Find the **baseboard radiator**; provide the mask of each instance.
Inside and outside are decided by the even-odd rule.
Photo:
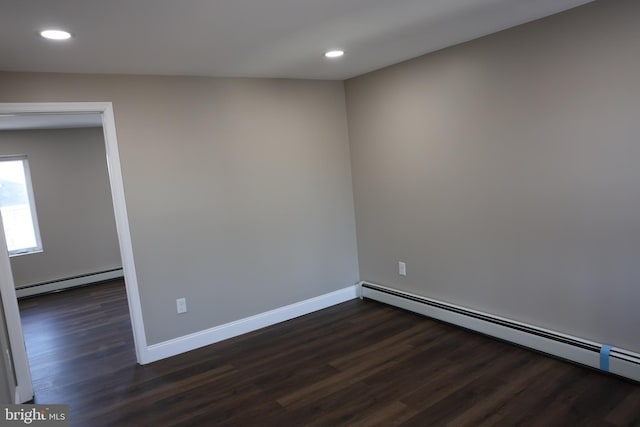
[[[92,273],[61,279],[23,286],[16,288],[16,296],[20,298],[56,292],[66,289],[119,278],[123,277],[123,268],[113,269]]]
[[[361,282],[361,296],[404,309],[510,342],[584,365],[631,379],[640,382],[640,354],[608,345],[591,341],[474,310],[439,301],[380,285],[367,282]]]

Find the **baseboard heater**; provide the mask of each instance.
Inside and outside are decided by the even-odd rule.
[[[625,377],[640,382],[640,354],[608,345],[591,341],[474,310],[420,296],[369,282],[361,282],[361,296],[456,325],[574,362]]]
[[[16,288],[16,296],[19,298],[56,292],[66,289],[123,277],[123,268],[113,269],[66,278],[24,286]]]

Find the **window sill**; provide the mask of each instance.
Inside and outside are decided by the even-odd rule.
[[[32,250],[23,251],[19,252],[9,253],[9,257],[11,258],[20,256],[34,254],[41,253],[44,251],[41,249],[34,249]]]

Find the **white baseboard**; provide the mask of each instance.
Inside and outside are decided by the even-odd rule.
[[[146,364],[186,352],[278,323],[285,321],[354,299],[358,297],[358,286],[354,285],[326,294],[282,307],[242,319],[184,336],[148,346],[140,364]]]
[[[65,289],[119,278],[123,277],[123,270],[121,268],[101,272],[83,275],[71,278],[58,280],[45,283],[25,286],[16,288],[16,296],[19,298],[59,291]]]

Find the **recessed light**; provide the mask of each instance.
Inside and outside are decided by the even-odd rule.
[[[44,38],[52,40],[66,40],[70,38],[71,38],[71,34],[69,32],[61,30],[45,30],[40,32],[40,35]]]
[[[323,55],[328,58],[336,58],[340,57],[344,55],[344,51],[340,50],[330,50],[332,51],[328,51]]]

